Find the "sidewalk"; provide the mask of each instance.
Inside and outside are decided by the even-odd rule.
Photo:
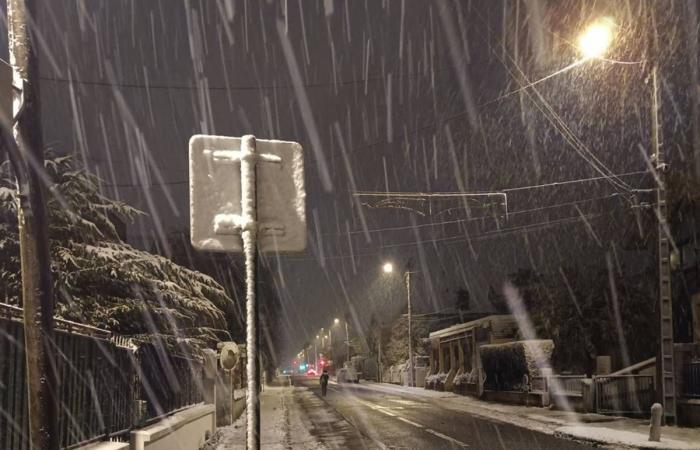
[[[382,383],[364,382],[354,386],[395,395],[412,395],[433,403],[439,403],[442,407],[511,424],[518,426],[572,439],[621,448],[637,448],[687,450],[700,450],[700,428],[663,427],[661,442],[648,442],[649,424],[647,420],[632,419],[591,414],[572,413],[544,408],[508,405],[487,402],[449,392],[441,392]]]
[[[299,449],[318,450],[322,449],[377,448],[370,440],[358,434],[357,430],[333,410],[328,408],[319,398],[306,388],[287,386],[266,386],[261,395],[261,419],[264,424],[261,431],[261,447],[265,449]],[[246,449],[246,415],[245,413],[232,425],[218,429],[204,450]]]

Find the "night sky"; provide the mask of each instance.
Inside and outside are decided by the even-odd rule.
[[[638,1],[481,0],[465,1],[389,0],[197,0],[46,0],[40,2],[42,96],[45,143],[60,153],[73,153],[104,181],[103,191],[149,213],[127,229],[131,244],[168,251],[168,236],[189,230],[187,141],[199,133],[299,141],[305,148],[309,250],[298,255],[268,255],[274,283],[282,298],[287,351],[297,351],[304,340],[350,310],[354,328],[369,321],[372,314],[386,323],[402,311],[405,296],[399,277],[388,278],[379,271],[384,260],[422,272],[414,277],[416,312],[443,311],[453,306],[457,289],[468,288],[475,311],[490,310],[485,292],[520,267],[550,272],[573,261],[605,265],[605,253],[613,247],[640,267],[652,256],[623,250],[620,243],[636,229],[630,189],[650,186],[644,155],[649,153],[649,87],[646,78],[653,48],[661,70],[665,147],[674,166],[693,171],[689,97],[697,85],[697,12],[695,2],[666,2],[652,13]],[[575,39],[588,22],[606,16],[616,20],[616,43],[608,61],[589,61],[525,90],[514,92],[577,61]],[[356,197],[356,191],[495,193],[507,191],[508,217],[499,196],[400,203],[401,208],[371,208],[386,197]],[[590,182],[541,187],[554,182],[589,178]]]

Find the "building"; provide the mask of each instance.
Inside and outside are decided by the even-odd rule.
[[[454,390],[456,384],[460,386],[472,385],[471,389],[479,389],[481,363],[478,349],[482,345],[503,343],[517,340],[518,334],[518,326],[512,315],[491,315],[482,318],[459,324],[429,333],[430,349],[430,367],[429,374],[426,380],[426,388],[449,391]]]

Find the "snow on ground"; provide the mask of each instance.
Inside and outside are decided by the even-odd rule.
[[[663,437],[663,431],[661,442],[652,442],[648,441],[648,434],[605,427],[583,426],[567,426],[558,428],[557,433],[563,435],[583,440],[609,444],[626,446],[635,448],[679,450],[695,450],[700,449],[700,442],[692,443],[680,441]]]
[[[305,413],[300,410],[298,397],[304,395],[304,389],[289,387],[279,387],[267,386],[261,396],[261,420],[264,425],[261,432],[261,447],[267,449],[307,449],[311,450],[328,448],[308,431],[311,427]],[[233,425],[220,428],[215,435],[209,448],[217,450],[244,449],[246,442],[246,418],[245,412]],[[313,396],[308,390],[306,394]]]

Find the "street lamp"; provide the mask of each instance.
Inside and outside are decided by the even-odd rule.
[[[614,32],[614,23],[612,19],[605,17],[591,24],[578,38],[578,48],[586,59],[602,58],[612,43]]]
[[[383,265],[383,269],[384,273],[392,273],[393,271],[393,264],[389,262],[387,262]]]
[[[670,243],[667,220],[667,197],[665,185],[665,177],[667,169],[661,144],[661,132],[658,69],[658,50],[654,48],[651,53],[650,75],[652,87],[651,136],[653,153],[652,158],[657,175],[656,206],[658,244],[659,288],[658,308],[660,318],[658,338],[656,373],[657,395],[664,407],[664,420],[676,420],[676,401],[673,390],[666,387],[675,385],[673,349],[673,311],[672,304]],[[612,42],[615,24],[611,18],[603,18],[590,25],[578,40],[579,51],[587,58],[601,58],[605,53]]]
[[[414,362],[413,353],[412,330],[412,315],[411,292],[411,274],[418,272],[407,271],[404,272],[404,277],[406,285],[407,297],[407,303],[408,339],[409,376],[409,386],[415,387],[415,381]],[[385,262],[382,268],[384,273],[389,274],[393,273],[393,264],[390,262]]]
[[[346,336],[346,361],[349,362],[350,360],[350,349],[349,332],[347,320],[344,321]],[[340,319],[336,318],[335,317],[333,325],[337,325],[340,323]]]

